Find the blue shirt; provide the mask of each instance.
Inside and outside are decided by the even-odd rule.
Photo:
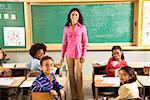
[[[40,62],[41,61],[35,58],[33,58],[31,62],[31,70],[37,71],[41,71]]]
[[[39,75],[33,83],[31,87],[31,91],[34,92],[50,92],[50,90],[54,90],[58,92],[61,88],[62,90],[62,85],[59,84],[54,74],[55,73],[50,73],[50,76],[54,77],[53,78],[51,83],[50,80],[50,79],[46,77],[44,73],[41,71],[40,77]]]

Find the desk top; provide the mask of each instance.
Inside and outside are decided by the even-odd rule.
[[[32,84],[36,78],[37,77],[29,77],[19,86],[22,88],[30,88]],[[56,77],[59,83],[63,85],[61,86],[65,86],[67,84],[68,78],[66,77]]]
[[[144,68],[144,66],[149,67],[150,67],[150,62],[127,62],[127,64],[133,68]],[[93,68],[97,67],[106,66],[107,62],[106,64],[106,60],[105,62],[98,62],[94,61],[92,62],[92,66]]]
[[[26,63],[4,63],[3,66],[4,68],[17,69],[27,69]]]
[[[9,78],[8,77],[2,77],[0,79],[5,81],[5,80],[8,80],[8,82],[6,83],[7,85],[0,85],[0,87],[6,87],[7,89],[8,87],[19,87],[24,80],[25,80],[25,77],[9,77]],[[10,81],[9,81],[10,80]],[[8,83],[9,82],[9,83]]]
[[[140,83],[144,86],[149,86],[150,88],[150,76],[137,76],[138,79]]]
[[[147,67],[149,66],[150,68],[150,62],[127,62],[127,64],[133,68],[144,68],[144,66],[148,66]]]
[[[101,78],[96,77],[95,82],[95,87],[120,87],[120,81],[119,77],[99,77]],[[142,86],[137,80],[136,83],[137,83],[138,87],[142,87]]]

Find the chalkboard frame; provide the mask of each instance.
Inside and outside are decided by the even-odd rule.
[[[31,23],[32,25],[31,15],[32,17],[31,12],[31,6],[34,5],[44,5],[51,4],[49,5],[54,4],[54,5],[61,4],[67,4],[65,5],[70,4],[97,4],[116,3],[120,2],[125,3],[134,3],[134,8],[135,6],[134,13],[134,26],[133,39],[133,43],[93,43],[95,44],[91,43],[88,43],[88,50],[111,50],[109,49],[113,46],[111,45],[119,45],[124,46],[124,49],[129,50],[141,50],[143,49],[146,50],[150,48],[146,47],[141,47],[140,44],[140,40],[141,36],[140,38],[141,33],[140,28],[141,28],[141,24],[137,24],[140,23],[139,18],[141,18],[140,13],[141,15],[141,11],[138,10],[141,8],[141,5],[138,4],[141,3],[136,0],[131,0],[133,1],[127,0],[111,0],[95,1],[88,1],[84,0],[71,2],[72,1],[53,1],[43,0],[45,1],[36,0],[32,1],[28,0],[27,1],[25,5],[26,11],[28,13],[28,17],[26,14],[26,22],[30,28],[28,26],[26,30],[29,34],[27,34],[30,39],[28,37],[27,40],[29,40],[27,44],[28,48],[27,46],[28,50],[33,43],[32,40],[32,27]],[[48,50],[54,51],[61,50],[61,44],[46,44],[48,48]]]

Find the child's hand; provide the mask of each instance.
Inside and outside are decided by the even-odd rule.
[[[66,96],[65,95],[64,91],[61,89],[60,88],[60,92],[59,90],[61,97],[62,97]]]
[[[58,97],[58,93],[54,90],[50,90],[50,94],[56,97],[57,95]]]

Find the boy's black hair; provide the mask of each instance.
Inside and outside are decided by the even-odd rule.
[[[30,55],[34,58],[35,58],[36,52],[41,49],[43,49],[45,55],[46,50],[46,46],[42,43],[35,43],[37,44],[33,44],[30,49],[29,52]]]
[[[54,64],[54,62],[53,58],[48,56],[44,56],[40,61],[40,63],[41,67],[44,61],[49,59],[53,61]]]

